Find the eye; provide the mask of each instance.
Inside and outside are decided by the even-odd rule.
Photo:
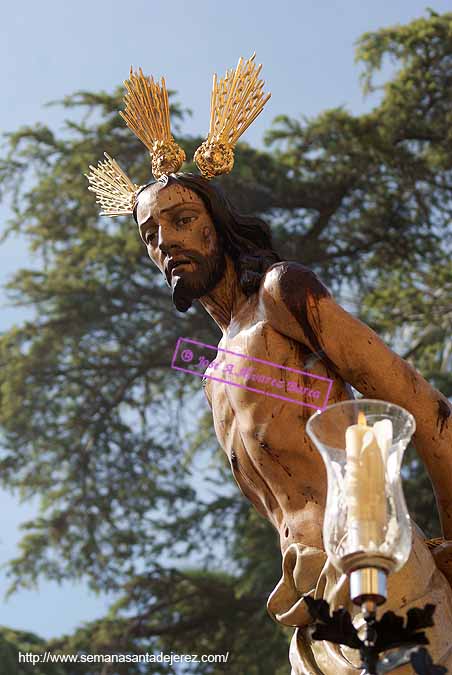
[[[178,225],[185,225],[191,222],[197,218],[197,216],[193,215],[191,216],[184,216],[177,218],[176,223]]]
[[[155,239],[157,232],[152,230],[147,230],[144,236],[144,240],[147,245],[148,245]]]

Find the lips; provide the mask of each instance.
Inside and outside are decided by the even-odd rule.
[[[189,258],[185,257],[181,257],[177,258],[171,259],[167,266],[167,273],[169,276],[171,275],[173,270],[177,268],[179,266],[184,264],[188,264],[192,262]]]

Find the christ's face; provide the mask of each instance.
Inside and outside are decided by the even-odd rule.
[[[174,304],[179,311],[187,311],[193,300],[209,293],[219,282],[225,272],[225,259],[221,244],[210,215],[201,197],[193,191],[179,184],[164,185],[157,183],[144,190],[138,197],[137,219],[141,237],[147,248],[149,256],[161,271],[172,290]]]

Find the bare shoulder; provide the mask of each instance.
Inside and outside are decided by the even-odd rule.
[[[296,316],[307,313],[307,301],[330,296],[329,291],[316,274],[309,268],[296,262],[286,261],[276,263],[269,268],[266,273],[260,289],[260,299],[265,309],[273,311],[278,304],[281,312],[287,311]]]
[[[328,345],[322,330],[326,318],[334,323],[334,317],[339,307],[334,301],[328,289],[311,269],[297,262],[286,261],[277,263],[268,269],[260,288],[260,306],[265,318],[273,328],[284,335],[305,345],[314,352],[324,352],[324,360],[331,364],[326,354]]]

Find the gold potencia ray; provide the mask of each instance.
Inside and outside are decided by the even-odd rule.
[[[96,194],[96,202],[100,204],[102,209],[100,215],[111,216],[115,216],[132,214],[136,199],[137,193],[142,186],[133,184],[117,162],[106,153],[104,153],[106,160],[99,162],[97,168],[91,165],[89,166],[91,173],[85,175],[91,185],[87,188]]]
[[[234,163],[233,148],[239,138],[261,112],[271,94],[264,95],[263,88],[265,82],[258,77],[263,66],[254,64],[255,53],[246,62],[241,57],[236,68],[226,71],[225,77],[218,82],[214,73],[211,100],[210,123],[209,133],[206,140],[197,150],[194,156],[194,160],[203,176],[209,179],[221,174],[230,172]]]
[[[131,67],[129,79],[124,82],[127,92],[124,98],[126,105],[124,112],[119,112],[127,125],[148,149],[152,158],[152,172],[155,178],[159,179],[163,174],[176,173],[181,167],[186,158],[185,151],[175,142],[170,129],[170,117],[168,97],[165,81],[163,77],[160,84],[151,77],[144,76],[141,67],[136,74]]]

